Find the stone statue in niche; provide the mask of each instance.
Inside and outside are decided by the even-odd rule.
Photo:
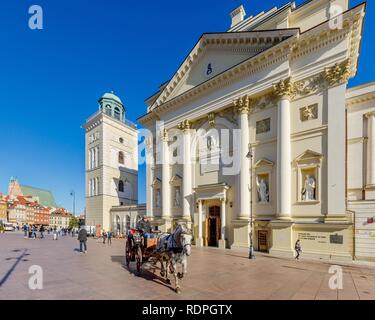
[[[304,186],[302,190],[302,200],[305,201],[312,201],[316,200],[316,181],[314,177],[310,175],[306,175],[304,183]]]
[[[207,149],[211,151],[213,146],[213,143],[212,138],[213,137],[209,136],[207,138]]]
[[[160,190],[157,190],[156,199],[156,207],[159,208],[160,208],[161,201],[160,201],[161,199]]]
[[[176,187],[178,188],[175,188],[175,207],[179,208],[181,206],[180,199],[180,188]]]
[[[256,180],[257,186],[258,198],[258,202],[263,203],[269,203],[269,192],[267,182],[266,183],[265,179],[261,178],[258,176]]]

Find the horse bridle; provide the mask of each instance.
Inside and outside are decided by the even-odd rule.
[[[178,249],[182,249],[186,254],[186,247],[190,246],[191,248],[191,242],[189,245],[189,243],[182,245],[181,244],[181,236],[184,235],[191,235],[191,233],[187,231],[182,231],[179,235],[178,241],[179,239],[179,246],[175,248]],[[176,239],[175,240],[176,232],[172,235],[172,239],[175,244],[178,245],[178,243]]]

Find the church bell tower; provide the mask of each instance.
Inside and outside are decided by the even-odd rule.
[[[86,225],[93,226],[99,225],[104,230],[111,230],[112,226],[110,212],[112,207],[135,204],[138,202],[138,150],[137,148],[138,138],[136,125],[125,119],[125,108],[120,98],[112,92],[103,95],[99,100],[99,110],[89,118],[83,126],[85,130],[85,153],[86,183]]]

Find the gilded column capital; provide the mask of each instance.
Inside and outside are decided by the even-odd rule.
[[[189,120],[186,120],[182,121],[182,122],[178,124],[178,129],[183,131],[184,133],[191,129],[192,125],[192,124]]]
[[[252,99],[247,95],[245,95],[241,97],[234,101],[234,104],[237,110],[241,114],[248,114],[250,111],[252,107]]]
[[[365,117],[369,119],[373,117],[375,117],[375,111],[371,112],[370,112],[366,114],[365,113]]]
[[[216,116],[214,112],[212,112],[208,114],[208,122],[210,127],[213,128],[214,128],[216,124],[215,120],[216,118]]]
[[[163,141],[168,141],[168,131],[165,127],[164,129],[161,129],[160,132],[160,136]]]
[[[284,98],[293,99],[295,96],[297,92],[295,85],[292,82],[290,76],[288,79],[282,80],[275,84],[273,84],[274,93],[280,98]]]
[[[350,76],[350,62],[348,58],[347,60],[343,61],[345,62],[335,64],[333,67],[326,68],[324,72],[324,75],[327,82],[329,86],[339,85],[345,83],[349,80]]]

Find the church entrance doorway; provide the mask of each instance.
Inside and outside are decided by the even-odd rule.
[[[217,247],[219,242],[221,225],[220,212],[221,208],[218,206],[212,206],[210,207],[209,208],[209,214],[206,222],[207,228],[206,232],[207,236],[207,245],[210,246]]]

